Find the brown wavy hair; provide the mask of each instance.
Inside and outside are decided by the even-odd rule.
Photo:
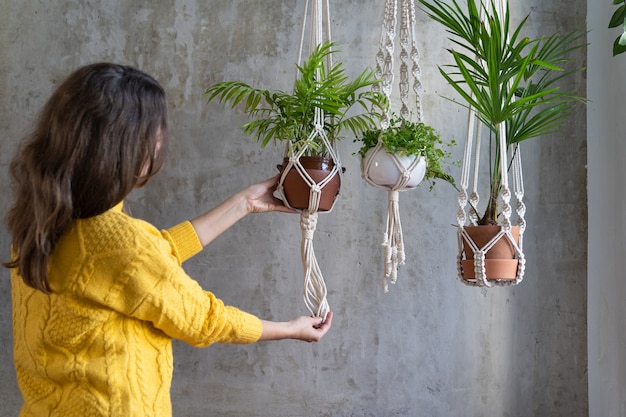
[[[136,187],[141,186],[163,166],[167,148],[167,108],[164,90],[154,78],[132,67],[107,63],[97,63],[79,68],[61,83],[42,109],[33,132],[21,145],[10,166],[10,172],[15,200],[7,215],[6,222],[12,238],[12,255],[10,261],[2,264],[6,267],[15,268],[26,284],[45,293],[50,293],[48,277],[48,259],[59,239],[75,220],[99,215],[119,203]]]

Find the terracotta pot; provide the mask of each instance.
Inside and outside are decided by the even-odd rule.
[[[310,190],[310,186],[302,177],[295,167],[292,167],[283,180],[283,190],[288,203],[292,208],[305,210],[309,208]],[[318,184],[326,178],[330,173],[334,166],[334,162],[331,158],[308,156],[302,156],[299,161],[302,166],[311,178]],[[331,209],[335,200],[339,193],[341,182],[340,176],[336,173],[333,178],[321,189],[321,193],[318,211],[327,211]],[[288,163],[288,159],[285,158],[282,165],[276,166],[282,173]]]
[[[369,156],[378,148],[370,148],[362,159],[362,172],[374,183],[380,186],[387,187],[392,187],[396,185],[402,173],[393,159],[394,156],[381,148],[374,156]],[[412,188],[417,186],[424,178],[426,171],[426,161],[424,157],[418,155],[406,156],[396,155],[401,165],[405,168],[409,168],[416,158],[421,158],[411,172],[410,179],[404,188]],[[366,173],[365,161],[369,158],[373,158]]]
[[[507,237],[503,236],[485,253],[485,266],[487,279],[492,280],[514,280],[517,276],[518,261],[516,258],[516,252],[514,247]],[[488,225],[484,226],[465,226],[465,230],[479,248],[483,247],[501,230],[501,226],[495,226]],[[473,250],[467,242],[463,239],[464,254],[464,258],[461,262],[464,279],[476,279],[474,268],[474,257]],[[520,230],[519,226],[511,226],[511,233],[517,244],[519,244],[519,238]]]

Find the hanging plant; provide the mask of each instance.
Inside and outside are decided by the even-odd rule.
[[[352,80],[348,77],[341,62],[331,63],[331,57],[335,44],[328,41],[316,46],[302,66],[297,65],[299,75],[296,80],[292,91],[274,91],[253,87],[240,81],[228,81],[217,83],[204,91],[208,102],[215,100],[228,104],[233,108],[241,105],[244,111],[252,120],[241,126],[245,133],[255,136],[263,148],[270,143],[282,142],[287,144],[287,153],[279,169],[289,177],[280,184],[285,193],[285,201],[288,206],[298,209],[308,209],[315,201],[308,196],[311,183],[323,184],[321,200],[314,210],[327,211],[331,209],[340,190],[340,177],[334,173],[342,169],[333,150],[335,144],[347,132],[357,135],[375,126],[380,117],[380,113],[387,105],[387,99],[383,94],[367,88],[379,82],[371,69],[366,69]],[[296,172],[295,159],[307,174]]]
[[[500,285],[518,284],[523,277],[525,260],[522,249],[522,236],[525,227],[520,153],[519,144],[528,139],[558,132],[568,119],[572,105],[585,99],[559,88],[560,81],[583,68],[564,69],[571,62],[570,54],[586,45],[582,41],[584,34],[570,32],[562,36],[558,34],[532,39],[522,35],[528,16],[515,27],[511,26],[507,0],[485,2],[469,0],[464,8],[455,0],[450,4],[441,0],[420,0],[430,18],[442,24],[450,35],[455,48],[450,50],[454,63],[439,67],[440,73],[463,100],[462,105],[469,109],[470,117],[459,196],[459,208],[457,216],[459,244],[458,269],[460,278],[468,285],[491,286],[495,281]],[[478,195],[476,188],[468,198],[466,191],[469,178],[471,143],[475,134],[478,142],[480,129],[473,126],[475,118],[487,129],[489,138],[489,187],[489,193],[484,211],[478,212]],[[517,226],[511,224],[511,193],[508,186],[508,170],[514,166]],[[470,203],[470,224],[466,225],[465,206]]]
[[[568,119],[573,103],[586,101],[569,91],[562,91],[557,83],[583,68],[566,70],[565,66],[571,62],[570,54],[586,45],[582,40],[585,35],[574,31],[563,35],[553,34],[549,36],[531,39],[522,35],[528,17],[524,18],[515,28],[511,28],[508,6],[502,16],[493,3],[468,1],[465,9],[455,0],[450,5],[441,0],[420,0],[430,18],[442,24],[446,29],[457,48],[449,50],[455,63],[439,67],[440,73],[465,102],[464,106],[474,111],[481,122],[489,129],[493,152],[490,158],[490,193],[485,210],[480,214],[473,208],[479,218],[478,224],[498,225],[498,199],[502,183],[498,142],[500,134],[505,133],[507,149],[516,148],[521,141],[558,132],[560,128]],[[487,18],[481,18],[480,8],[482,8]],[[505,130],[500,129],[500,125],[505,125]]]
[[[316,36],[312,41],[310,55],[302,65],[297,65],[298,74],[292,91],[273,91],[254,87],[239,81],[228,81],[217,83],[204,91],[208,102],[215,100],[229,105],[233,108],[240,106],[252,120],[241,126],[246,133],[255,136],[263,148],[271,142],[281,142],[285,144],[286,151],[283,162],[279,167],[281,173],[277,188],[286,206],[300,210],[300,222],[302,233],[301,256],[303,261],[304,281],[303,299],[312,315],[326,317],[330,309],[326,298],[327,290],[313,248],[313,237],[316,227],[318,211],[329,211],[333,207],[340,189],[342,168],[334,145],[347,131],[356,135],[375,126],[382,110],[387,106],[386,96],[369,88],[379,82],[370,68],[351,80],[347,75],[341,62],[332,63],[334,43],[317,38],[323,31],[311,29]],[[329,13],[322,13],[323,6],[321,0],[313,3],[312,22],[315,29],[321,29],[321,16]]]
[[[432,127],[420,122],[415,122],[392,114],[387,129],[373,129],[365,132],[353,141],[362,143],[357,153],[364,159],[380,142],[387,153],[396,154],[401,157],[407,157],[407,161],[416,157],[423,157],[425,164],[423,179],[429,181],[431,191],[435,185],[435,179],[446,181],[455,187],[454,178],[444,170],[443,166],[450,161],[451,153],[443,148],[456,145],[454,141],[446,143],[441,139],[439,133]]]

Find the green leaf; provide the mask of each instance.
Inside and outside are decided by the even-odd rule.
[[[611,18],[609,23],[608,28],[613,28],[621,26],[624,24],[626,17],[626,4],[622,4],[613,14]],[[613,3],[616,4],[623,3],[623,0],[622,1],[618,1],[618,3]]]
[[[619,41],[620,43],[621,36],[615,39],[613,46],[613,56],[615,56],[623,53],[626,52],[626,46],[620,45]]]

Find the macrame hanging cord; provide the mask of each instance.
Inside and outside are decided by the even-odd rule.
[[[505,123],[501,123],[497,128],[501,175],[501,189],[499,195],[499,201],[502,208],[501,215],[501,227],[499,232],[486,244],[479,246],[467,232],[466,225],[476,226],[478,221],[477,213],[472,209],[467,213],[467,206],[469,202],[471,208],[477,208],[480,199],[478,191],[479,169],[481,143],[482,125],[475,111],[471,108],[468,114],[467,133],[462,164],[461,179],[459,186],[457,220],[458,250],[457,263],[458,277],[465,284],[469,286],[487,287],[515,285],[522,281],[525,268],[525,258],[522,250],[523,244],[523,234],[526,226],[525,217],[525,206],[523,202],[524,193],[521,158],[521,151],[519,145],[507,149],[507,135]],[[486,253],[504,238],[514,250],[518,265],[515,279],[487,279],[486,267],[487,261]],[[511,201],[511,194],[508,177],[508,167],[510,167],[513,177],[513,186],[516,202],[517,226],[519,226],[519,242],[513,235],[511,231],[512,224],[511,219],[512,212]],[[463,260],[469,257],[467,247],[472,249],[474,267],[473,274],[475,278],[470,279],[466,278],[463,272]],[[505,0],[495,0],[493,4],[497,8],[499,16],[504,16],[507,5]],[[471,168],[473,164],[472,190],[468,197]],[[481,7],[481,18],[484,19],[485,10]]]
[[[388,201],[385,232],[382,241],[384,260],[384,272],[382,283],[384,292],[388,292],[388,284],[396,284],[398,267],[405,263],[406,258],[399,209],[399,192],[415,188],[416,185],[408,185],[414,171],[421,169],[425,171],[425,161],[423,157],[416,158],[407,166],[395,155],[390,155],[401,174],[393,186],[383,186],[373,180],[369,175],[372,165],[379,154],[386,152],[380,139],[375,148],[363,160],[363,178],[368,184],[388,191]],[[400,61],[399,76],[400,114],[404,120],[408,120],[412,112],[418,121],[422,123],[423,115],[421,100],[422,86],[418,51],[415,38],[415,6],[413,0],[400,0]],[[398,0],[386,0],[378,54],[376,56],[376,76],[383,81],[373,89],[384,92],[390,103],[394,81],[395,42],[397,26]],[[415,107],[413,112],[409,111],[410,84],[409,79],[409,67],[413,82],[412,89],[415,96]],[[381,122],[381,136],[390,123],[389,114],[385,109]]]
[[[313,239],[317,224],[321,192],[324,187],[337,176],[341,176],[342,168],[338,153],[335,148],[335,144],[330,141],[324,129],[324,111],[320,108],[315,108],[314,127],[308,138],[308,143],[315,141],[322,143],[333,162],[331,171],[325,178],[317,182],[310,176],[300,162],[300,158],[308,152],[309,145],[302,147],[295,152],[288,145],[285,149],[285,157],[288,161],[282,172],[277,189],[286,205],[290,207],[287,197],[284,192],[283,184],[289,172],[294,168],[310,188],[309,207],[300,211],[300,222],[302,234],[301,253],[304,272],[304,282],[303,297],[305,305],[313,316],[326,318],[330,310],[327,298],[327,288],[315,255],[313,244]],[[311,51],[325,41],[330,41],[330,21],[328,0],[306,0],[300,47],[298,55],[298,64],[300,65],[302,57],[304,41],[310,4],[311,8],[310,21],[311,25],[309,46]],[[327,56],[329,69],[332,65],[331,55]]]

